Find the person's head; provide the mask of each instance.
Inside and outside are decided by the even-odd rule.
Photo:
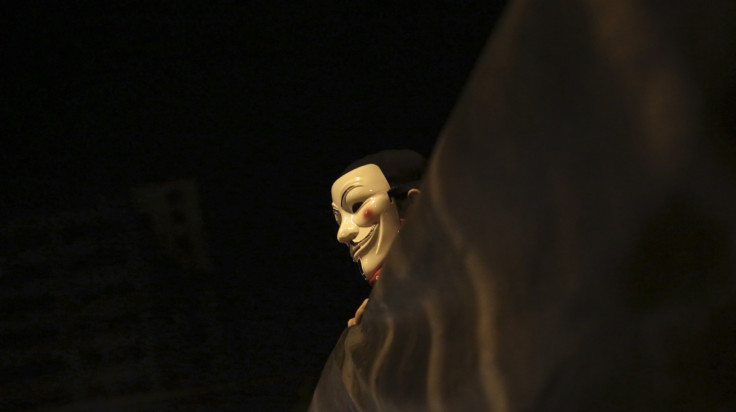
[[[410,150],[386,150],[365,157],[350,164],[339,178],[333,183],[331,192],[333,213],[339,226],[337,234],[338,241],[347,245],[351,256],[360,265],[361,271],[370,284],[374,283],[388,251],[399,230],[411,203],[419,194],[419,185],[426,161],[422,155]]]

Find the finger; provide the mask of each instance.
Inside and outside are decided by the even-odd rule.
[[[361,320],[363,315],[364,311],[369,299],[365,299],[357,310],[355,316],[355,324],[360,323]]]

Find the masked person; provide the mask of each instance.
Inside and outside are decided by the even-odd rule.
[[[384,260],[405,219],[412,202],[417,198],[420,192],[418,188],[426,162],[423,156],[411,150],[386,150],[365,157],[349,165],[338,179],[333,184],[331,189],[333,213],[338,225],[337,240],[348,246],[351,258],[357,263],[364,277],[372,286],[379,280]],[[348,321],[348,327],[359,323],[368,300],[366,298],[356,312],[355,317]]]

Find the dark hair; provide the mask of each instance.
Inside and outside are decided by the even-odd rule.
[[[351,163],[343,172],[343,174],[362,166],[369,164],[374,164],[378,166],[386,178],[391,188],[388,193],[392,199],[396,202],[400,215],[404,215],[406,208],[408,191],[413,188],[418,188],[422,179],[426,165],[426,159],[420,154],[412,150],[404,150],[390,149],[368,155]]]

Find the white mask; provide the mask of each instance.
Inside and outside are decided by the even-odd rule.
[[[372,285],[375,281],[376,271],[380,268],[400,228],[398,209],[389,196],[390,185],[379,167],[374,164],[368,164],[352,170],[342,176],[333,183],[331,191],[333,212],[338,225],[337,240],[348,245],[350,254],[354,261],[359,262],[364,276]]]

